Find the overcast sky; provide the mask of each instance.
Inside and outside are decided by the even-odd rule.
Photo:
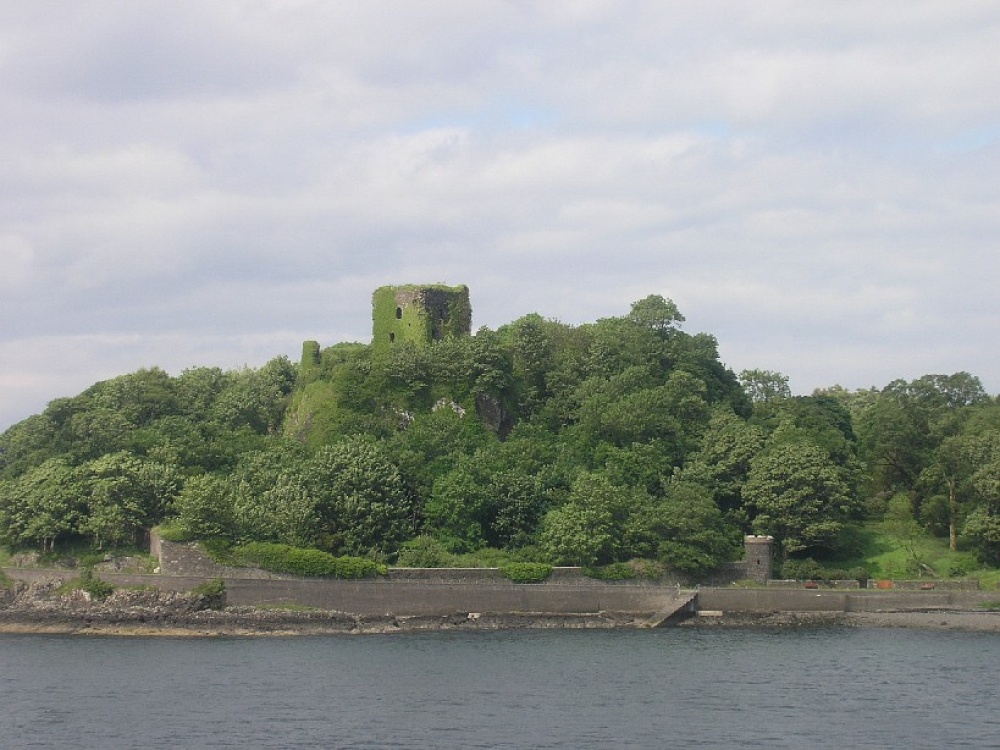
[[[191,366],[258,366],[280,353],[298,360],[302,339],[370,341],[371,291],[383,284],[440,282],[470,286],[475,327],[494,328],[532,312],[574,324],[627,313],[631,302],[654,293],[673,299],[687,319],[684,330],[716,335],[723,361],[733,369],[764,368],[786,373],[796,394],[837,383],[853,389],[962,369],[979,376],[990,393],[1000,393],[1000,56],[1000,4],[995,1],[690,2],[594,0],[408,2],[291,0],[185,2],[35,1],[0,5],[0,430],[104,378],[158,365],[174,375]]]

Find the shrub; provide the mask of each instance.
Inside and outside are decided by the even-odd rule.
[[[193,594],[201,596],[220,596],[225,593],[225,584],[223,578],[216,578],[198,585],[192,591]]]
[[[4,589],[9,588],[13,586],[13,580],[6,575],[4,571],[0,570],[0,589]]]
[[[76,590],[84,591],[94,599],[104,599],[111,595],[115,589],[114,585],[95,577],[91,568],[86,568],[82,572],[79,578],[71,580],[59,587],[58,592],[64,593]]]
[[[800,560],[788,559],[781,565],[781,576],[786,579],[805,580],[817,580],[823,578],[823,569],[821,565],[811,558],[808,558]]]
[[[192,541],[193,537],[184,527],[175,521],[170,521],[162,524],[155,529],[161,538],[166,541],[178,543]]]
[[[788,560],[782,565],[781,572],[782,577],[789,579],[824,581],[847,580],[857,580],[862,584],[871,576],[871,572],[867,566],[862,565],[847,569],[835,568],[826,568],[812,558],[808,558],[800,560]]]
[[[608,581],[629,580],[637,577],[637,572],[631,564],[623,562],[616,562],[604,566],[594,567],[588,567],[583,569],[584,575],[591,578]]]
[[[654,560],[637,559],[629,561],[629,565],[635,572],[637,577],[648,580],[659,580],[663,578],[666,572],[664,564]]]
[[[952,577],[961,577],[967,575],[978,568],[979,564],[974,555],[967,553],[959,553],[954,556],[949,566],[948,575]]]
[[[236,565],[241,564],[234,557],[233,549],[231,545],[227,540],[221,539],[207,539],[200,542],[202,547],[212,560],[221,565]]]
[[[348,579],[367,578],[387,574],[387,566],[365,558],[355,557],[336,557],[320,550],[294,547],[288,545],[260,542],[254,542],[230,549],[229,559],[237,564],[258,567],[269,571],[311,577],[330,577]]]
[[[507,578],[516,583],[538,583],[547,580],[552,572],[553,566],[545,563],[513,562],[504,565],[499,568],[500,572]]]
[[[192,590],[192,594],[203,597],[207,600],[208,607],[212,609],[221,609],[225,604],[225,594],[226,590],[224,581],[220,578],[216,578],[198,585]]]
[[[111,558],[103,553],[95,552],[90,552],[81,555],[78,559],[77,562],[78,567],[89,569],[110,559]]]
[[[454,567],[485,568],[500,568],[506,565],[517,562],[527,562],[515,558],[510,551],[487,547],[476,551],[452,556],[451,563]]]
[[[430,536],[422,535],[406,542],[401,547],[396,564],[402,567],[431,568],[446,567],[451,556],[440,542]]]

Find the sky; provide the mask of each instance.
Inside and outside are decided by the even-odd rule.
[[[933,373],[971,372],[992,395],[1000,392],[1000,57],[1000,5],[993,0],[674,2],[667,0],[243,1],[37,0],[0,5],[0,430],[100,380],[156,365],[175,375],[192,366],[256,367],[281,354],[298,361],[302,341],[370,341],[372,291],[388,283],[468,284],[475,328],[495,328],[533,312],[574,325],[629,313],[630,303],[655,293],[673,300],[686,318],[683,330],[716,336],[722,361],[734,370],[760,368],[785,373],[795,394],[833,385],[862,389]]]

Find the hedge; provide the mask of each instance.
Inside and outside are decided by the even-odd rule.
[[[514,562],[501,566],[499,569],[503,576],[516,583],[538,583],[547,580],[552,572],[554,566],[544,563],[520,562]]]
[[[237,564],[256,567],[273,572],[284,573],[309,577],[330,577],[344,579],[354,579],[369,578],[388,573],[386,566],[365,558],[344,556],[337,557],[320,550],[294,547],[289,545],[260,542],[253,542],[230,549],[230,559]]]

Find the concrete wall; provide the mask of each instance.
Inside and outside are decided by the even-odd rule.
[[[676,586],[645,582],[601,582],[570,574],[539,584],[515,584],[506,579],[452,580],[431,576],[421,580],[415,571],[407,571],[412,575],[399,581],[389,577],[358,581],[294,578],[224,578],[227,606],[292,605],[344,612],[359,615],[447,615],[459,612],[526,613],[552,613],[557,614],[615,612],[649,616],[663,609],[672,601],[678,590]],[[150,586],[166,591],[188,591],[217,576],[138,574],[100,574],[101,579],[120,586]],[[78,572],[14,568],[4,569],[12,579],[28,582],[56,578],[66,580],[76,576]]]
[[[760,589],[704,588],[698,590],[697,605],[699,610],[712,610],[755,613],[778,612],[867,612],[936,609],[975,609],[983,602],[997,599],[995,594],[968,592],[936,591],[891,591],[887,592],[863,590],[851,591],[795,589],[778,589],[769,587]]]
[[[511,612],[590,613],[609,611],[648,614],[663,608],[674,596],[677,588],[656,585],[638,586],[622,586],[603,584],[577,586],[557,583],[525,584],[446,583],[381,580],[370,581],[242,580],[227,580],[227,603],[231,605],[269,605],[292,604],[360,614],[445,615],[457,612]]]
[[[883,590],[934,590],[957,591],[980,591],[980,579],[940,580],[931,580],[925,579],[905,580],[869,579],[865,588]]]
[[[709,574],[701,576],[697,582],[702,585],[715,586],[720,586],[734,582],[747,579],[748,566],[746,560],[737,562],[727,562],[720,565],[718,569]]]
[[[155,536],[151,541],[151,553],[159,557],[161,575],[127,577],[130,585],[152,585],[171,590],[187,590],[206,580],[221,578],[226,582],[227,602],[230,606],[273,605],[296,605],[368,615],[445,615],[457,612],[520,612],[587,613],[609,611],[644,614],[655,613],[668,604],[677,591],[679,582],[619,581],[600,581],[586,577],[579,568],[555,568],[548,580],[538,584],[514,584],[497,569],[483,568],[392,568],[387,576],[361,581],[310,579],[247,568],[232,568],[218,565],[195,543],[168,542]],[[117,582],[119,577],[103,575],[108,581]],[[182,587],[174,581],[184,581]]]
[[[800,590],[806,588],[833,589],[857,589],[861,588],[859,580],[854,579],[823,581],[807,581],[792,579],[781,580],[779,579],[772,579],[765,582],[766,586],[775,588]]]
[[[481,578],[447,578],[442,570],[407,570],[404,579],[388,577],[362,581],[320,580],[289,577],[266,579],[224,577],[229,606],[293,605],[345,612],[358,615],[445,615],[470,612],[563,614],[607,612],[629,613],[638,616],[650,616],[670,605],[678,592],[677,586],[640,582],[603,582],[584,578],[576,571],[566,570],[558,577],[541,584],[518,584],[492,577],[496,572],[477,569]],[[931,591],[827,590],[764,588],[699,588],[695,609],[752,613],[789,612],[870,612],[938,609],[977,609],[984,602],[997,600],[996,592]],[[188,591],[217,576],[112,574],[98,576],[116,585],[151,586],[166,591]],[[7,567],[4,572],[12,579],[28,582],[56,578],[68,579],[77,576],[76,572]]]
[[[278,579],[291,577],[254,568],[237,568],[220,565],[210,558],[196,542],[179,543],[163,540],[156,533],[151,533],[150,546],[151,554],[159,559],[159,572],[166,575],[177,576],[191,576],[203,578],[219,578],[236,577],[262,579]]]

